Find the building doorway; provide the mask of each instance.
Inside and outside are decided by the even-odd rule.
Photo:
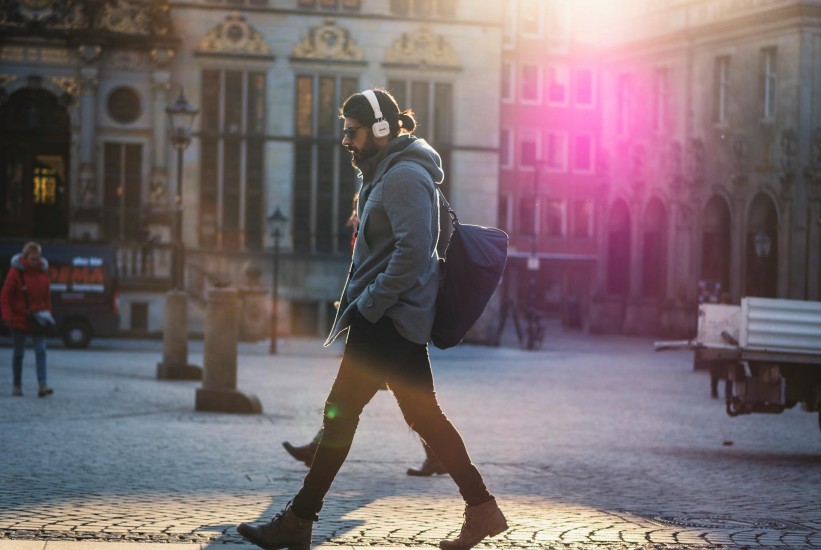
[[[0,235],[36,239],[63,238],[68,237],[70,123],[67,111],[56,96],[42,89],[28,88],[13,93],[0,107],[0,126],[4,129],[0,137]]]

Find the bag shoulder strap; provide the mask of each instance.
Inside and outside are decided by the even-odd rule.
[[[439,196],[441,204],[445,207],[447,211],[451,218],[452,224],[455,230],[459,223],[457,215],[455,211],[451,206],[445,197],[438,184],[435,188]]]

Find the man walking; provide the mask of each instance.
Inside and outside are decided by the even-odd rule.
[[[344,286],[336,318],[326,346],[347,329],[348,333],[340,368],[325,405],[323,433],[303,486],[289,505],[270,522],[257,526],[242,523],[237,531],[248,540],[265,549],[309,550],[313,520],[317,520],[324,498],[349,451],[362,409],[385,383],[393,393],[408,425],[420,435],[454,480],[466,504],[465,520],[458,538],[440,542],[442,550],[467,550],[488,536],[496,536],[508,528],[506,520],[469,457],[461,437],[440,408],[436,398],[427,348],[434,317],[439,280],[439,265],[436,247],[439,236],[438,197],[435,186],[444,179],[440,156],[430,145],[412,135],[416,124],[412,111],[401,112],[394,98],[386,90],[374,89],[352,95],[342,106],[340,118],[344,119],[343,142],[362,178],[358,208],[360,223],[348,279]]]

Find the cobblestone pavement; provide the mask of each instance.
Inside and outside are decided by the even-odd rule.
[[[466,346],[444,352],[431,350],[441,405],[463,435],[469,451],[509,519],[510,530],[478,548],[528,549],[651,548],[821,548],[821,439],[815,414],[792,409],[780,415],[725,416],[722,401],[710,399],[706,374],[693,372],[689,352],[654,353],[650,339],[564,333],[554,329],[540,352]],[[47,399],[36,398],[32,352],[27,353],[23,397],[11,397],[10,348],[0,348],[0,525],[0,549],[30,550],[69,548],[65,544],[89,541],[179,543],[185,548],[249,547],[235,532],[237,522],[268,519],[296,493],[307,469],[284,454],[280,442],[306,443],[320,425],[322,405],[336,369],[341,348],[322,349],[316,340],[284,340],[279,357],[269,357],[265,343],[240,345],[238,387],[263,401],[264,415],[255,416],[194,412],[194,393],[201,383],[157,381],[154,368],[161,355],[161,342],[104,339],[85,352],[53,347],[49,352],[49,380],[56,393]],[[364,412],[351,453],[330,492],[313,537],[323,548],[436,547],[440,539],[459,532],[463,507],[450,477],[411,478],[404,471],[421,463],[423,452],[388,392],[380,392]],[[193,342],[190,360],[202,365],[202,344]]]

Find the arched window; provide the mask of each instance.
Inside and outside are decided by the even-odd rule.
[[[731,237],[730,211],[725,200],[718,196],[714,196],[710,199],[705,208],[701,247],[701,265],[700,280],[718,282],[722,292],[729,292],[729,286]]]
[[[745,294],[751,296],[776,297],[777,292],[778,240],[778,225],[776,208],[771,198],[763,194],[758,194],[750,205],[747,228],[746,243],[746,261]],[[768,241],[766,246],[756,246],[756,239]]]

